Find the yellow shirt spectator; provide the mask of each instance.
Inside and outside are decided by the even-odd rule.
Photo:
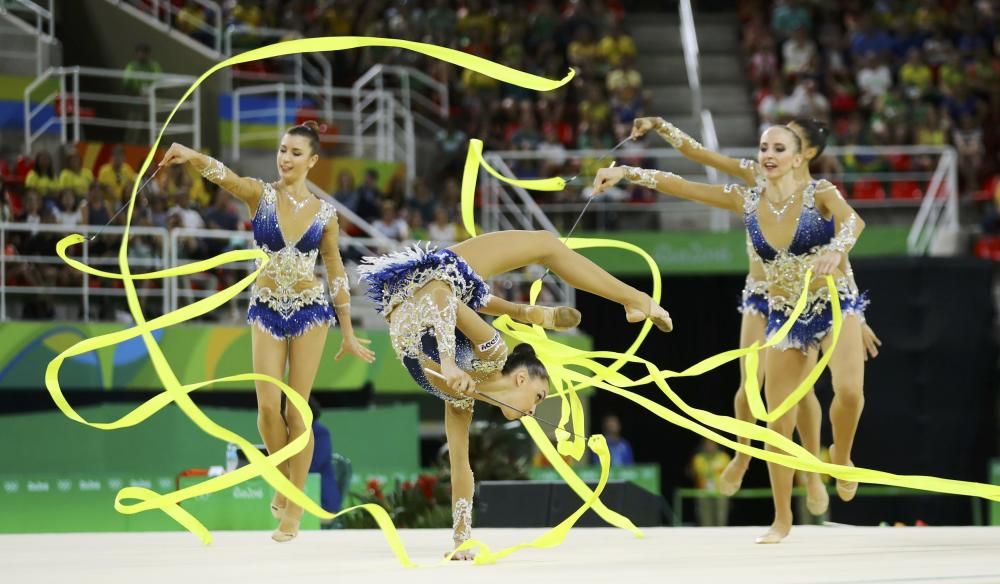
[[[700,451],[693,457],[692,464],[692,468],[696,487],[700,489],[717,490],[721,473],[732,459],[728,454],[720,450],[713,451]]]
[[[185,166],[192,180],[192,184],[190,192],[190,198],[193,203],[204,209],[209,207],[212,201],[209,193],[205,186],[200,174],[191,164]]]
[[[596,42],[584,41],[574,41],[569,44],[568,53],[571,63],[576,64],[581,64],[594,61],[601,55],[601,48]]]
[[[325,11],[324,16],[327,23],[327,29],[329,34],[333,36],[349,36],[352,31],[352,23],[354,19],[354,13],[352,9],[348,7],[341,7],[337,8],[331,7]]]
[[[457,20],[457,31],[466,35],[470,34],[472,29],[480,29],[485,39],[490,39],[493,37],[495,26],[494,18],[486,10],[478,12],[469,12]]]
[[[464,69],[462,73],[462,83],[464,87],[471,90],[490,89],[498,87],[500,82],[494,78],[470,69]]]
[[[600,126],[609,120],[611,115],[611,110],[610,106],[606,101],[589,99],[579,103],[579,110],[580,118],[596,126]]]
[[[193,3],[189,3],[179,11],[177,18],[178,27],[185,33],[190,35],[203,29],[206,23],[205,16],[205,12],[203,8]]]
[[[630,87],[637,90],[641,88],[642,84],[642,78],[640,73],[634,69],[627,69],[619,68],[613,70],[608,74],[607,81],[607,86],[608,90],[613,92],[626,87]]]
[[[929,128],[923,127],[917,129],[916,136],[916,141],[918,145],[937,146],[943,146],[945,143],[945,132],[939,128]]]
[[[67,167],[59,174],[58,187],[61,190],[68,189],[73,191],[78,197],[84,197],[94,181],[94,176],[90,169],[84,167],[75,172]]]
[[[599,54],[612,65],[616,66],[620,64],[623,58],[628,57],[635,57],[637,53],[636,46],[631,36],[624,34],[616,37],[608,35],[600,41]]]
[[[115,201],[119,201],[125,187],[133,182],[136,178],[136,173],[127,163],[122,162],[116,170],[113,162],[103,164],[99,170],[97,180],[99,184],[107,186],[113,196]]]
[[[27,175],[25,181],[25,188],[34,190],[42,197],[51,196],[55,196],[59,189],[59,182],[57,178],[39,174],[36,170],[32,169]]]
[[[940,67],[938,72],[940,84],[946,89],[952,89],[963,83],[965,79],[964,72],[959,65],[949,63],[945,63]]]
[[[933,79],[933,75],[931,70],[925,63],[906,63],[900,68],[899,77],[903,84],[925,90],[931,86]]]
[[[247,7],[238,3],[233,9],[232,14],[233,19],[251,27],[255,27],[260,26],[263,16],[262,12],[259,6],[255,5]]]

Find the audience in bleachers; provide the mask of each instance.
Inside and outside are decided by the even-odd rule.
[[[995,129],[1000,115],[1000,66],[996,3],[967,0],[882,0],[869,6],[857,0],[814,2],[802,0],[740,0],[739,12],[743,21],[743,46],[748,59],[748,78],[754,87],[761,124],[771,124],[802,115],[828,121],[839,144],[872,145],[913,144],[932,146],[951,144],[960,155],[960,190],[966,197],[985,190],[986,181],[998,171],[997,147],[1000,137]],[[884,170],[911,171],[910,160],[859,160],[857,168],[884,166]],[[927,171],[927,159],[919,161]]]
[[[371,169],[357,180],[349,170],[340,172],[333,196],[387,236],[454,241],[464,236],[457,224],[458,182],[469,137],[482,137],[492,150],[539,150],[551,155],[545,163],[510,161],[511,171],[522,178],[586,174],[607,160],[571,160],[563,154],[570,149],[611,147],[627,134],[633,118],[649,114],[635,43],[623,26],[622,8],[616,0],[539,0],[517,5],[497,0],[375,0],[363,3],[316,0],[230,0],[223,2],[224,24],[296,29],[297,35],[382,35],[444,45],[551,78],[561,78],[571,65],[578,71],[569,87],[542,94],[500,84],[475,72],[450,67],[408,51],[380,48],[327,54],[333,62],[336,85],[349,85],[373,63],[402,64],[426,71],[449,87],[451,110],[446,126],[435,138],[438,148],[432,173],[411,186],[409,199],[399,181],[386,183]],[[870,6],[859,1],[739,0],[743,53],[760,123],[765,125],[800,116],[826,119],[834,133],[833,145],[950,144],[959,151],[961,193],[975,193],[988,206],[985,224],[995,230],[994,196],[1000,110],[1000,64],[995,3],[966,0],[881,0]],[[39,224],[106,224],[130,192],[136,176],[117,147],[111,161],[97,169],[96,180],[75,149],[55,158],[43,150],[4,169],[19,185],[4,196],[3,212],[18,221]],[[245,229],[247,217],[240,215],[229,197],[181,166],[161,172],[137,201],[132,224],[146,226]],[[857,155],[819,161],[824,170],[840,172],[932,171],[937,160],[923,156],[885,158]],[[883,184],[873,180],[849,184],[848,195],[862,198],[917,198],[924,183]],[[202,41],[207,15],[195,1],[175,0],[179,28]],[[579,186],[562,192],[537,194],[541,203],[578,200]],[[21,234],[11,245],[54,245],[47,234]],[[184,245],[191,257],[204,257],[220,248],[193,240]],[[155,66],[141,48],[131,69],[145,71]],[[620,193],[623,200],[646,202],[649,193],[638,189]],[[275,40],[246,37],[237,42],[261,44]],[[264,62],[247,65],[265,70],[278,64]],[[147,248],[156,249],[151,239],[139,237]],[[108,256],[116,254],[117,246],[107,245]]]

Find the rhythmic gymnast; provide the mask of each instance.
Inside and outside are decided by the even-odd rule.
[[[269,258],[251,291],[248,319],[250,325],[254,372],[284,380],[287,365],[289,385],[307,401],[324,351],[328,328],[339,320],[343,342],[335,358],[350,354],[372,364],[375,354],[365,346],[370,342],[356,337],[351,324],[348,281],[338,248],[339,225],[334,207],[311,194],[305,184],[308,172],[319,160],[320,141],[315,121],[291,127],[282,137],[276,158],[279,180],[270,183],[238,176],[219,161],[176,143],[169,148],[159,166],[189,163],[207,179],[230,192],[246,204],[251,211],[254,242]],[[298,411],[291,407],[281,412],[281,390],[274,384],[258,381],[256,387],[258,406],[258,428],[269,453],[274,453],[307,430]],[[280,523],[272,535],[274,541],[283,542],[296,538],[303,510],[277,492],[271,502],[271,512]],[[278,468],[300,491],[304,487],[315,444],[310,431],[309,445]],[[326,269],[327,289],[315,273],[317,255],[321,255]]]
[[[757,256],[762,260],[768,295],[767,337],[777,331],[786,321],[801,290],[801,283],[807,269],[812,268],[816,276],[833,275],[845,318],[839,342],[829,361],[835,395],[830,411],[834,442],[830,452],[833,463],[850,466],[850,455],[863,404],[863,339],[860,314],[865,304],[849,276],[848,254],[865,224],[830,182],[798,179],[795,172],[807,162],[799,135],[786,126],[774,126],[763,133],[757,159],[767,183],[753,187],[709,185],[689,182],[671,173],[624,166],[599,170],[594,182],[594,196],[625,179],[658,191],[743,214],[748,236]],[[831,341],[832,311],[827,289],[820,277],[811,284],[807,307],[784,341],[764,353],[765,394],[772,407],[782,402],[806,376],[820,349],[829,350]],[[758,543],[777,543],[787,536],[792,526],[791,492],[794,470],[768,462],[775,508],[775,519],[767,533],[757,539]],[[790,439],[795,426],[796,406],[768,426]],[[857,483],[837,479],[837,492],[842,499],[851,500],[856,492]],[[761,198],[767,209],[761,210]]]
[[[626,321],[636,323],[649,318],[661,331],[668,332],[673,328],[669,314],[646,294],[628,286],[567,246],[549,232],[507,231],[478,236],[446,249],[413,247],[393,254],[364,258],[358,271],[369,286],[369,295],[387,320],[393,349],[419,386],[445,401],[445,424],[450,456],[453,512],[453,542],[456,547],[470,538],[474,480],[469,459],[468,441],[474,403],[480,401],[499,407],[506,419],[514,420],[525,414],[531,414],[548,393],[549,375],[529,344],[517,344],[510,353],[500,333],[477,314],[516,314],[520,308],[490,295],[484,280],[532,264],[544,265],[574,288],[595,294],[624,306]],[[575,326],[580,316],[564,309],[532,309],[526,320]],[[469,560],[475,556],[471,550],[457,553],[452,559]]]
[[[672,124],[658,117],[646,117],[634,120],[631,137],[636,140],[652,130],[687,158],[741,179],[747,185],[763,187],[767,180],[756,160],[736,159],[708,149]],[[740,331],[740,347],[747,347],[755,342],[764,343],[767,320],[768,304],[764,267],[747,238],[749,268],[739,310],[742,315]],[[812,181],[809,164],[821,155],[826,146],[828,131],[819,121],[808,119],[795,119],[786,126],[798,136],[802,144],[805,163],[794,171],[797,181]],[[819,456],[822,415],[821,406],[813,390],[800,403],[796,426],[803,444],[814,455]],[[750,461],[750,456],[738,451],[720,476],[720,492],[729,497],[739,490]],[[822,515],[828,509],[829,497],[821,478],[813,473],[805,473],[807,488],[806,506],[813,515]],[[745,421],[754,421],[744,389],[746,372],[743,359],[740,364],[741,379],[734,400],[736,418]],[[864,353],[856,358],[864,360],[876,357],[881,342],[867,323],[863,311],[857,315],[861,317]],[[764,367],[758,368],[758,384],[763,385]],[[848,261],[846,273],[853,283],[853,271]],[[741,436],[737,439],[743,444],[750,444],[750,439]]]

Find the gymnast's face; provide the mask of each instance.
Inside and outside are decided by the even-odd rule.
[[[803,159],[797,137],[789,128],[781,126],[772,126],[763,133],[759,144],[758,161],[766,177],[771,180],[776,179],[801,166]]]
[[[533,415],[537,406],[547,396],[549,388],[549,382],[547,378],[531,376],[525,367],[519,367],[504,376],[509,385],[513,390],[509,405],[521,411]],[[508,407],[499,406],[506,420],[518,420],[522,414]]]
[[[318,161],[318,155],[312,153],[309,140],[303,136],[286,134],[282,138],[277,154],[277,166],[279,174],[286,183],[294,183],[304,179],[308,172]]]

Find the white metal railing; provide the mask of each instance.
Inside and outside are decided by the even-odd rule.
[[[54,285],[42,276],[23,278],[24,273],[48,266],[71,270],[54,252],[54,243],[70,233],[97,234],[104,251],[96,256],[89,238],[82,244],[71,248],[71,256],[86,264],[114,272],[118,271],[118,247],[125,228],[114,226],[78,225],[72,226],[0,222],[0,248],[24,249],[31,238],[47,235],[53,251],[46,255],[14,253],[0,255],[0,321],[20,319],[23,305],[32,297],[57,298],[56,305],[78,308],[78,314],[62,317],[82,321],[100,320],[96,303],[113,303],[112,313],[125,311],[125,291],[118,286],[96,285],[107,281],[80,272],[80,283],[67,286]],[[137,273],[155,271],[201,259],[206,253],[219,253],[231,249],[245,249],[252,246],[252,233],[244,231],[150,227],[132,227],[129,266]],[[136,281],[137,295],[144,301],[156,301],[160,308],[146,304],[147,314],[166,313],[214,294],[218,288],[230,285],[255,269],[254,261],[245,261],[223,265],[206,272],[156,281]],[[342,233],[340,237],[341,252],[350,278],[356,317],[370,327],[385,326],[358,281],[356,271],[350,268],[360,257],[397,251],[418,241],[395,241],[376,233],[377,237],[352,237]],[[498,294],[517,301],[525,301],[532,281],[542,275],[543,270],[537,267],[526,271],[501,275],[490,280]],[[573,290],[555,277],[545,280],[543,303],[574,304]],[[244,320],[250,293],[247,289],[214,314],[218,320],[236,322]],[[157,243],[140,249],[136,242],[142,237]],[[198,254],[188,254],[192,240],[197,242]],[[454,241],[430,242],[440,247],[452,245]],[[209,242],[218,242],[211,250],[202,249]]]
[[[447,86],[424,73],[413,68],[378,64],[369,69],[353,84],[353,99],[355,142],[355,157],[365,156],[362,150],[363,138],[373,132],[384,149],[377,154],[380,160],[405,160],[408,179],[415,178],[416,130],[418,126],[426,132],[434,134],[442,129],[442,122],[450,116],[449,94]],[[419,91],[415,88],[418,84],[426,91]],[[383,97],[387,91],[392,98]]]
[[[272,74],[255,74],[233,70],[233,78],[266,83],[284,82],[292,85],[296,90],[298,97],[302,97],[305,86],[309,85],[324,88],[332,88],[332,66],[324,53],[296,53],[298,54],[275,58],[279,62],[287,64],[291,67],[291,71]],[[272,40],[285,40],[303,37],[301,32],[287,29],[276,29],[238,25],[230,25],[225,28],[223,36],[223,55],[227,57],[243,51],[234,46],[234,37],[250,38],[255,41]]]
[[[52,127],[58,125],[62,143],[78,142],[84,138],[83,128],[87,126],[116,128],[125,130],[125,136],[148,133],[149,143],[154,141],[167,115],[174,108],[177,98],[195,81],[194,77],[169,74],[157,74],[85,67],[60,67],[48,69],[25,88],[23,96],[25,148],[29,153],[35,141]],[[167,129],[167,135],[189,135],[194,148],[201,149],[200,104],[200,89],[196,89],[191,99],[181,106],[182,118],[174,121]],[[149,83],[141,96],[126,89],[124,83],[127,78]],[[109,79],[122,81],[121,92],[109,93],[105,82]],[[108,104],[115,104],[116,108],[109,112],[107,108]],[[50,106],[54,107],[54,116],[48,117]],[[84,109],[88,109],[88,116],[81,115]],[[35,95],[40,91],[48,91],[43,95]]]
[[[483,194],[482,221],[484,228],[488,231],[496,231],[512,229],[521,229],[525,230],[544,229],[558,234],[558,231],[533,198],[525,189],[500,181],[481,168],[479,180]],[[486,163],[502,174],[509,177],[515,176],[502,157],[494,153],[484,155]]]
[[[11,310],[12,305],[22,304],[30,296],[64,297],[76,301],[80,311],[78,320],[89,321],[93,319],[94,297],[110,298],[119,303],[125,296],[124,290],[114,286],[96,287],[95,282],[111,282],[80,273],[80,285],[58,286],[41,276],[23,277],[29,272],[48,265],[69,269],[54,252],[54,242],[70,233],[97,234],[104,249],[101,255],[94,255],[92,248],[95,244],[88,239],[71,249],[70,255],[83,263],[118,273],[118,248],[124,228],[116,226],[72,226],[0,222],[0,247],[6,249],[9,244],[15,249],[35,246],[29,240],[40,236],[47,237],[53,251],[46,255],[14,253],[0,255],[0,320],[18,319],[17,310]],[[157,227],[132,227],[129,266],[137,273],[159,270],[196,260],[185,254],[186,240],[195,239],[202,245],[210,241],[221,241],[220,249],[243,249],[252,246],[251,232],[202,229],[168,229]],[[185,300],[189,302],[215,293],[219,273],[235,272],[239,279],[255,269],[253,262],[247,261],[220,266],[213,271],[159,281],[136,281],[138,295],[142,298],[155,298],[162,303],[160,310],[164,313],[174,310]],[[354,251],[354,256],[371,255],[378,250],[393,251],[399,248],[400,243],[388,239],[354,238],[342,235],[340,248]],[[155,255],[145,257],[135,242],[139,238],[156,239]],[[246,302],[249,293],[245,292],[236,300]],[[27,283],[9,284],[9,280],[25,280]]]
[[[10,50],[0,51],[0,59],[13,59],[33,61],[35,65],[36,75],[40,75],[47,64],[45,59],[46,49],[50,50],[59,44],[55,37],[55,5],[54,0],[0,0],[0,14],[11,16],[9,22],[34,42],[34,50],[29,52]]]
[[[6,249],[9,243],[14,248],[46,233],[53,246],[52,255],[26,255],[19,253],[0,255],[0,320],[8,320],[11,299],[42,295],[79,297],[82,312],[80,320],[90,321],[91,296],[112,297],[124,297],[124,291],[118,288],[100,288],[91,286],[92,280],[88,274],[81,273],[80,286],[54,286],[42,276],[32,277],[30,271],[38,266],[51,265],[64,266],[64,262],[53,253],[56,240],[72,233],[87,235],[100,233],[101,242],[110,252],[100,256],[92,256],[90,237],[70,250],[71,254],[85,264],[102,267],[108,271],[118,272],[118,245],[125,228],[114,226],[105,227],[84,225],[72,226],[0,222],[0,248]],[[159,241],[159,255],[151,257],[130,257],[129,265],[143,271],[153,271],[165,268],[165,261],[168,256],[166,229],[149,227],[133,227],[130,231],[132,238],[148,238]],[[142,284],[139,296],[144,297],[161,297],[164,313],[168,308],[168,281],[164,281],[160,288]],[[10,285],[7,280],[20,269],[22,278],[29,284]]]
[[[908,155],[914,157],[926,156],[936,160],[934,172],[864,172],[842,173],[836,176],[819,176],[849,187],[844,196],[850,197],[850,186],[860,181],[879,181],[885,183],[914,182],[925,191],[923,201],[910,199],[850,200],[854,207],[866,209],[883,209],[897,213],[914,212],[915,226],[924,229],[923,224],[943,225],[949,229],[957,228],[957,201],[949,202],[957,188],[945,188],[955,176],[956,160],[949,147],[888,146],[884,147],[830,147],[823,154],[836,157]],[[661,196],[650,202],[627,202],[625,189],[611,190],[592,204],[579,230],[596,228],[650,230],[680,229],[689,230],[722,230],[742,228],[742,221],[727,212],[721,225],[714,209],[687,201]],[[520,150],[491,152],[484,154],[488,162],[508,176],[518,176],[500,163],[535,164],[558,157],[569,161],[569,166],[588,168],[588,161],[598,161],[605,165],[610,162],[607,150],[575,150],[556,154]],[[585,173],[561,194],[561,201],[536,204],[534,209],[520,211],[533,216],[539,212],[567,230],[586,204],[592,176]],[[637,165],[649,160],[655,161],[654,167],[675,172],[693,181],[710,182],[709,176],[696,174],[701,166],[686,160],[680,153],[670,148],[619,152],[619,162]],[[509,215],[504,218],[500,210],[482,209],[490,229],[523,228]],[[758,151],[745,148],[721,150],[725,155],[755,159]],[[484,202],[496,187],[491,177],[484,180]],[[519,210],[527,205],[518,193],[506,185],[503,189],[517,197]],[[501,199],[492,204],[515,210],[512,205]],[[921,253],[921,246],[913,245],[910,253]],[[543,193],[534,195],[542,199],[549,197]]]
[[[366,105],[361,95],[371,88],[377,91],[390,91],[406,109],[411,112],[417,125],[429,132],[436,133],[442,129],[441,123],[448,118],[450,109],[448,88],[445,84],[416,69],[400,66],[378,64],[372,67],[355,82],[354,86],[357,96],[355,100],[356,116],[362,116]],[[422,93],[414,87],[415,82],[428,90]]]
[[[208,0],[192,0],[193,3],[205,11],[205,20],[198,24],[194,36],[180,29],[179,18],[182,9],[178,8],[172,0],[109,0],[118,5],[124,4],[129,6],[164,30],[171,30],[178,29],[178,33],[196,40],[200,40],[217,54],[221,53],[223,35],[222,31],[223,13],[219,2],[215,2]]]
[[[70,233],[97,234],[104,250],[96,256],[89,239],[71,249],[71,256],[86,264],[118,273],[118,247],[125,228],[119,227],[45,225],[0,222],[0,247],[17,249],[31,246],[30,238],[42,236],[52,245],[53,251],[46,255],[16,253],[0,254],[0,321],[19,319],[26,303],[38,297],[68,310],[60,318],[85,321],[100,320],[101,309],[114,314],[125,311],[124,290],[108,281],[81,273],[79,284],[61,286],[45,280],[44,275],[25,277],[29,273],[53,266],[69,271],[68,266],[54,252],[54,242]],[[189,263],[203,257],[206,251],[200,248],[196,258],[187,253],[190,241],[197,241],[199,246],[217,242],[208,252],[217,253],[231,249],[245,249],[252,246],[252,233],[245,231],[148,227],[132,227],[129,266],[137,274]],[[148,316],[163,314],[213,294],[221,287],[230,285],[256,268],[253,261],[243,261],[219,266],[211,271],[158,281],[136,281],[137,294],[144,303]],[[342,234],[339,242],[351,282],[353,315],[369,327],[384,327],[386,323],[375,313],[373,304],[367,298],[352,266],[363,256],[396,251],[418,242],[414,240],[396,241],[381,237],[352,237]],[[500,276],[490,281],[498,294],[521,302],[527,298],[530,283],[544,271],[538,268]],[[216,311],[214,317],[220,321],[243,322],[250,293],[248,289]],[[564,304],[573,302],[573,297],[561,293],[562,286],[554,278],[546,279],[544,302]],[[157,244],[141,248],[136,242],[145,238]],[[455,242],[429,242],[443,248]]]
[[[480,220],[486,232],[518,229],[525,230],[544,229],[556,235],[561,234],[532,197],[530,193],[523,188],[502,182],[480,167],[479,174],[479,184],[482,195]],[[575,290],[561,279],[550,278],[543,281],[544,289],[552,296],[552,301],[558,304],[575,305]],[[512,177],[515,175],[501,157],[493,154],[488,154],[483,157],[489,165],[503,175]],[[536,277],[541,276],[541,271],[529,279],[528,283]],[[510,280],[509,273],[504,277]]]
[[[345,144],[355,149],[360,145],[363,153],[369,153],[373,159],[376,153],[385,148],[379,141],[383,136],[358,136],[351,130],[354,120],[353,114],[346,105],[353,96],[353,91],[348,88],[307,86],[299,88],[283,83],[239,87],[230,94],[233,102],[231,133],[231,145],[233,160],[239,160],[245,143],[263,139],[272,140],[276,133],[279,140],[288,125],[289,116],[294,117],[295,111],[288,106],[293,93],[301,94],[318,105],[317,109],[322,121],[335,124],[341,130],[334,136],[320,135],[321,142],[328,144]],[[243,104],[244,96],[261,96],[269,98],[274,102],[263,107],[251,107]],[[261,121],[277,120],[277,128],[264,130],[246,130],[246,124],[262,123]],[[383,97],[392,98],[387,93]],[[345,103],[344,107],[337,106]]]
[[[369,90],[356,83],[352,88],[354,140],[354,157],[370,157],[384,161],[405,161],[408,179],[415,176],[415,155],[416,145],[414,117],[412,111],[406,107],[389,91],[382,89]],[[367,144],[376,144],[375,152],[367,152],[364,147]]]
[[[958,213],[958,197],[957,152],[949,146],[941,156],[942,162],[937,168],[924,196],[916,218],[907,239],[908,252],[912,255],[938,254],[949,250],[932,247],[939,238],[956,237],[960,230],[960,225]]]

